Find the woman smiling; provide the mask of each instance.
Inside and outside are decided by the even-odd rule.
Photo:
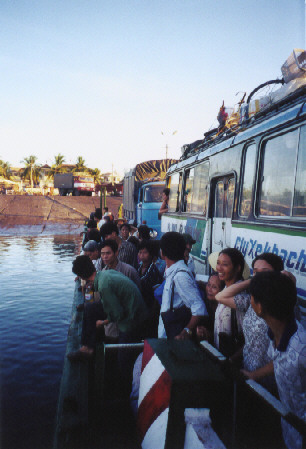
[[[236,283],[249,276],[249,272],[248,267],[241,252],[234,248],[226,248],[218,254],[214,253],[209,256],[209,262],[214,271],[216,271],[220,280],[224,282],[226,288]],[[232,337],[232,341],[238,337],[239,332],[241,332],[241,326],[237,319],[235,311],[232,312],[230,308],[223,304],[218,304],[215,315],[214,336],[214,343],[216,347],[222,351],[223,350],[228,353],[224,355],[230,355],[231,348],[223,348],[221,342],[226,340],[226,336]],[[222,341],[220,341],[220,336]]]

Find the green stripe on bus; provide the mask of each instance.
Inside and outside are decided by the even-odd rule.
[[[172,215],[164,218],[172,219],[187,220],[188,217],[186,216],[176,215]]]
[[[306,235],[306,231],[299,230],[285,229],[280,229],[272,227],[266,226],[256,225],[242,224],[233,223],[231,227],[236,228],[246,229],[264,232],[268,232],[287,235],[305,237]]]

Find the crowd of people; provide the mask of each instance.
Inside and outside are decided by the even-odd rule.
[[[279,398],[286,408],[306,422],[306,331],[299,321],[299,310],[294,276],[284,270],[283,261],[279,256],[271,253],[260,254],[252,261],[252,274],[241,252],[234,248],[227,248],[217,253],[212,253],[208,259],[212,272],[207,283],[196,282],[196,269],[192,255],[192,245],[197,242],[190,235],[167,231],[159,241],[150,239],[150,230],[145,224],[136,228],[124,222],[119,229],[110,212],[103,215],[98,209],[89,219],[83,245],[83,254],[77,257],[73,264],[73,271],[86,285],[91,284],[97,300],[86,302],[78,309],[83,311],[82,347],[77,351],[67,355],[71,362],[91,359],[94,355],[97,336],[101,333],[105,341],[124,343],[135,343],[147,338],[159,338],[192,339],[197,342],[205,339],[239,367],[243,375],[260,383]],[[119,352],[118,366],[129,392],[132,386],[132,375],[134,360]],[[291,426],[284,421],[282,425],[285,442],[288,448],[303,448],[302,436]],[[136,360],[131,398],[136,409],[142,354]]]

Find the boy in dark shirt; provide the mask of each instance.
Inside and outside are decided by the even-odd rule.
[[[273,361],[273,368],[281,402],[290,411],[306,422],[306,330],[294,317],[294,310],[297,297],[295,285],[289,277],[282,273],[274,272],[262,272],[253,277],[250,286],[251,304],[256,314],[267,322],[269,329],[268,334],[271,340],[269,353]],[[283,436],[288,449],[302,449],[303,445],[302,436],[292,426],[282,419]]]
[[[142,240],[139,245],[138,257],[140,261],[140,265],[138,271],[141,283],[141,291],[145,302],[149,310],[149,316],[146,336],[149,338],[157,338],[157,332],[160,306],[154,296],[154,287],[162,282],[163,278],[160,272],[153,261],[156,251],[153,242],[149,240]]]

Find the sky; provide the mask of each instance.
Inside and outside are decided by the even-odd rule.
[[[168,146],[168,157],[178,159],[183,145],[203,138],[204,132],[217,125],[216,117],[223,100],[228,107],[234,106],[245,92],[249,93],[258,85],[268,80],[281,77],[281,67],[294,48],[305,48],[305,0],[48,0],[0,0],[1,74],[0,81],[0,158],[14,166],[22,166],[21,161],[32,154],[36,156],[39,164],[54,164],[54,156],[60,153],[65,156],[65,163],[75,163],[78,156],[82,156],[87,166],[107,172],[113,169],[122,174],[137,164],[146,160],[165,158]]]

